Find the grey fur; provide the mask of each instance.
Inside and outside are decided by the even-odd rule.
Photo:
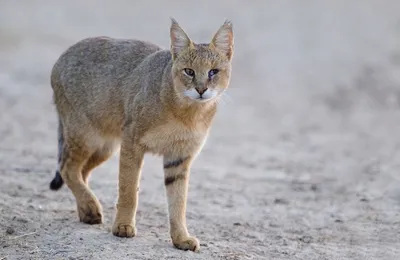
[[[51,80],[55,95],[63,95],[69,104],[63,104],[72,107],[80,107],[80,113],[85,110],[86,115],[78,114],[70,120],[80,120],[83,124],[89,123],[98,129],[108,129],[113,132],[120,132],[114,127],[122,128],[124,121],[124,113],[138,94],[149,96],[146,100],[158,98],[163,75],[166,68],[171,66],[171,55],[169,50],[161,50],[158,46],[144,41],[115,39],[104,37],[96,37],[82,40],[68,49],[60,58],[53,68]],[[101,120],[109,117],[113,118],[113,122]],[[104,107],[107,103],[107,109],[99,110],[95,108]],[[60,116],[64,120],[69,120],[66,116]],[[57,90],[62,87],[62,91]]]
[[[63,128],[63,126],[61,121],[59,118],[58,123],[58,132],[57,130],[58,138],[58,166],[60,166],[62,158],[63,147],[64,143]]]

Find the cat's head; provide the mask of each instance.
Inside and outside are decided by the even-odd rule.
[[[178,96],[190,102],[203,103],[215,100],[225,91],[229,84],[231,71],[231,62],[233,54],[233,34],[232,25],[228,20],[221,26],[212,39],[210,43],[204,44],[197,44],[193,42],[175,20],[171,18],[172,22],[170,30],[171,44],[171,52],[173,61],[172,70],[172,75],[175,88]]]

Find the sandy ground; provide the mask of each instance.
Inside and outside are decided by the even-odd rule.
[[[398,0],[256,1],[158,1],[70,1],[2,0],[0,4],[0,259],[307,259],[400,259],[400,250],[400,4]],[[138,237],[131,239],[119,239],[110,233],[117,193],[117,155],[96,170],[90,183],[104,207],[105,225],[90,226],[79,223],[72,194],[65,187],[59,192],[49,191],[48,186],[56,166],[56,115],[52,105],[49,75],[53,63],[68,46],[85,37],[99,35],[150,40],[163,46],[169,46],[169,16],[175,17],[195,41],[207,41],[226,17],[234,22],[236,41],[232,85],[221,106],[210,137],[192,170],[187,213],[189,230],[201,240],[201,253],[183,252],[173,248],[168,235],[167,214],[161,160],[147,155],[142,179],[137,223]]]

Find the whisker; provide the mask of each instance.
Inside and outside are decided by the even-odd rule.
[[[226,105],[225,101],[222,99],[222,97],[218,98],[217,97],[216,101],[218,105],[221,104],[222,105]]]
[[[222,95],[224,98],[225,96],[227,100],[228,98],[228,101],[233,103],[233,99],[228,93],[224,92]]]

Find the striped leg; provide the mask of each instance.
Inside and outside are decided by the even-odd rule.
[[[164,156],[164,162],[165,182],[168,204],[170,228],[170,233],[174,246],[179,249],[185,250],[198,251],[199,249],[199,242],[196,238],[189,235],[186,225],[186,204],[189,178],[191,161],[191,157],[186,157]]]

